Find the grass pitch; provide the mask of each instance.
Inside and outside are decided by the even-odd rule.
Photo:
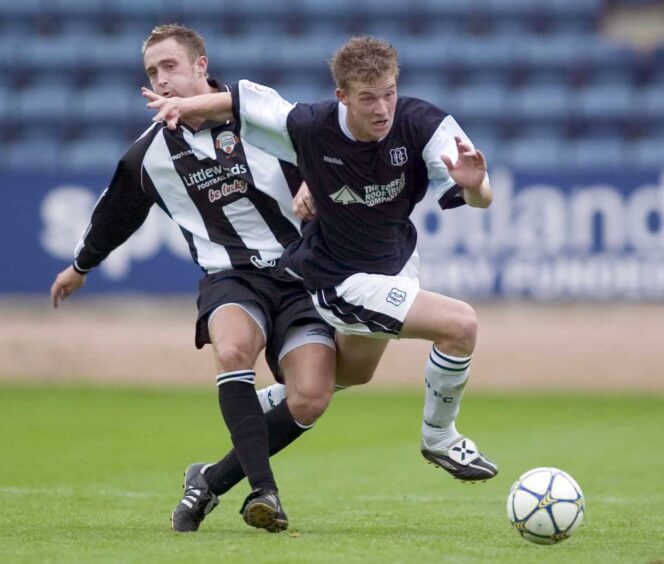
[[[484,484],[461,484],[423,461],[418,450],[422,398],[420,392],[371,392],[369,388],[337,394],[330,409],[314,429],[272,461],[292,528],[279,536],[246,527],[237,511],[249,488],[245,480],[225,496],[196,534],[175,534],[169,530],[170,512],[180,499],[182,474],[189,462],[216,460],[230,447],[218,410],[215,389],[203,391],[30,387],[2,385],[0,397],[0,562],[174,562],[291,563],[557,562],[664,562],[664,451],[661,437],[664,426],[664,397],[530,395],[515,397],[467,394],[458,426],[500,464],[500,476]],[[509,526],[505,509],[506,495],[515,477],[535,466],[557,466],[571,473],[581,485],[587,501],[586,519],[574,537],[551,547],[528,544]]]

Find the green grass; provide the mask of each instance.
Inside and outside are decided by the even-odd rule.
[[[0,387],[0,556],[2,562],[287,562],[307,563],[560,562],[664,562],[664,397],[619,396],[492,396],[467,393],[458,427],[475,439],[500,465],[501,475],[486,484],[462,484],[424,462],[418,451],[421,393],[350,391],[337,395],[329,411],[314,430],[272,461],[292,529],[276,536],[246,527],[237,511],[249,488],[245,481],[228,493],[196,534],[177,535],[169,531],[169,517],[180,496],[182,471],[192,461],[217,459],[230,445],[218,411],[215,391],[174,391],[5,386]],[[544,548],[525,542],[509,526],[505,513],[506,495],[513,480],[526,469],[547,464],[570,471],[583,488],[587,503],[586,519],[573,538],[559,545]]]

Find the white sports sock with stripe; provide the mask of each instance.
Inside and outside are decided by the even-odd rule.
[[[256,391],[263,412],[266,413],[281,403],[286,397],[286,386],[279,383],[274,384]]]
[[[279,383],[274,384],[256,391],[263,412],[266,413],[281,403],[286,397],[286,386]],[[335,385],[335,393],[345,389],[349,386]]]
[[[428,359],[425,371],[425,396],[423,422],[421,432],[423,444],[430,450],[445,448],[454,442],[460,436],[455,427],[455,421],[458,415],[465,385],[468,379],[471,357],[454,357],[440,352],[434,346]]]

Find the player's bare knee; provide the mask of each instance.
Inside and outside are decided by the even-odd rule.
[[[472,354],[475,347],[478,329],[478,321],[477,316],[474,310],[471,306],[467,306],[466,310],[461,318],[458,339],[458,345],[463,351],[463,356],[468,356]]]
[[[289,409],[294,419],[298,422],[305,425],[311,425],[326,411],[331,399],[333,390],[331,389],[308,390],[304,392],[300,391],[290,395],[287,400]]]
[[[218,362],[222,369],[227,372],[230,371],[253,368],[255,360],[253,353],[248,348],[237,345],[220,345],[215,347]]]
[[[452,330],[436,343],[443,351],[450,355],[463,357],[472,355],[475,347],[478,329],[478,319],[475,311],[469,304],[463,304],[456,311]]]

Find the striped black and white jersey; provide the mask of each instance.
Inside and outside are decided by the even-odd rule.
[[[291,210],[292,198],[302,181],[299,171],[293,166],[265,153],[239,138],[234,124],[206,123],[196,132],[183,125],[172,132],[162,121],[153,125],[132,145],[120,161],[110,184],[97,202],[89,225],[76,250],[74,266],[83,273],[95,267],[139,228],[155,203],[178,224],[188,244],[193,259],[207,274],[229,269],[261,269],[273,267],[285,248],[300,237],[300,223]]]
[[[304,280],[304,285],[310,289],[332,288],[351,275],[359,272],[392,275],[400,272],[414,251],[417,237],[415,226],[409,218],[414,207],[424,196],[427,190],[435,191],[444,210],[465,203],[441,158],[444,153],[456,161],[457,151],[454,137],[459,136],[470,142],[453,118],[437,107],[419,99],[403,97],[398,99],[392,129],[383,139],[373,142],[361,142],[354,139],[346,123],[346,107],[334,99],[313,104],[289,104],[273,90],[245,80],[231,86],[234,114],[243,138],[270,153],[298,166],[309,186],[317,211],[317,216],[303,228],[303,240],[289,248],[282,259],[282,266]]]

